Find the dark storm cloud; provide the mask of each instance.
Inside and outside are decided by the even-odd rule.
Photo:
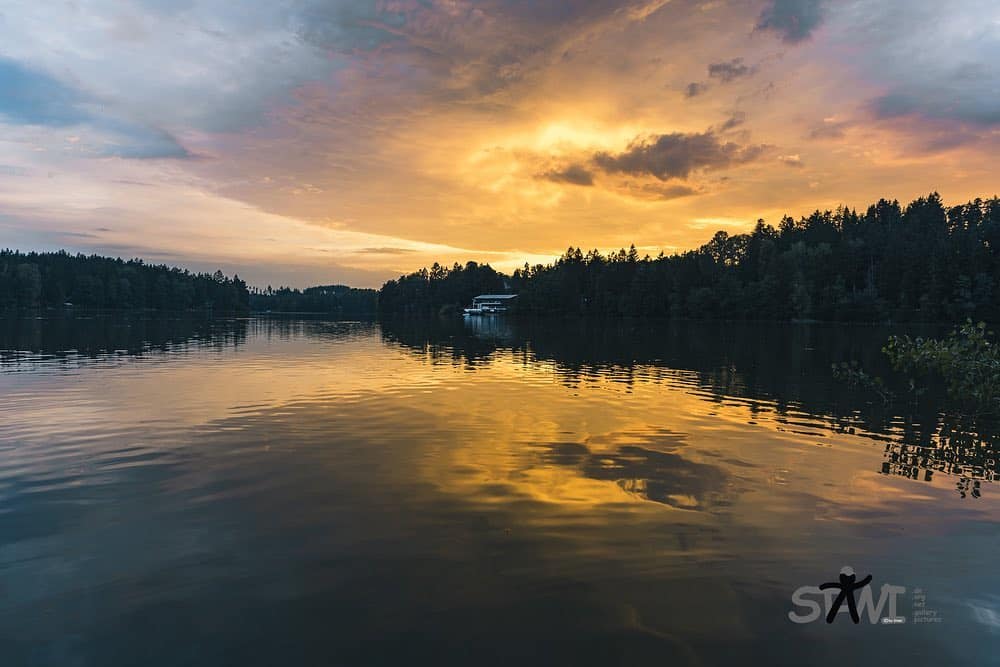
[[[552,181],[566,183],[583,186],[589,186],[593,185],[593,174],[583,166],[574,164],[569,166],[564,169],[545,172],[541,177]]]
[[[720,80],[724,83],[730,82],[736,79],[752,75],[757,69],[743,63],[743,58],[739,57],[728,61],[709,64],[708,71],[709,76]]]
[[[770,0],[759,16],[756,29],[772,31],[780,35],[785,42],[792,43],[800,42],[808,38],[812,33],[824,20],[826,0]]]
[[[744,124],[746,119],[746,114],[742,112],[735,112],[725,121],[719,127],[719,131],[724,132],[734,129]]]
[[[897,90],[874,99],[870,106],[876,117],[883,119],[893,119],[905,116],[917,115],[933,119],[954,120],[988,126],[1000,124],[1000,99],[991,99],[972,87],[965,88],[950,82],[953,92],[947,99],[941,99],[940,95],[928,90]]]
[[[685,96],[689,98],[695,97],[706,91],[710,87],[706,84],[697,82],[690,82],[685,90]]]
[[[708,75],[711,79],[715,79],[724,84],[729,83],[735,80],[751,76],[757,71],[757,67],[745,64],[742,56],[726,61],[711,63],[707,66]],[[690,82],[685,89],[685,97],[692,98],[698,96],[711,88],[709,82]]]
[[[713,131],[701,133],[672,133],[637,139],[624,151],[618,154],[603,152],[595,155],[594,162],[600,168],[610,173],[623,173],[637,176],[650,175],[662,180],[687,178],[693,171],[718,169],[755,160],[765,151],[766,147],[762,145],[742,146],[733,142],[721,141]]]

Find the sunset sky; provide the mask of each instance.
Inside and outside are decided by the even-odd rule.
[[[550,260],[571,245],[606,250],[634,243],[650,255],[698,246],[717,230],[746,231],[759,216],[769,221],[844,204],[861,207],[882,196],[906,200],[937,189],[948,204],[997,193],[1000,146],[1000,4],[995,0],[281,0],[254,3],[217,0],[5,0],[0,7],[0,247],[91,252],[238,273],[254,285],[345,283],[368,287],[430,263],[475,260],[503,269]]]

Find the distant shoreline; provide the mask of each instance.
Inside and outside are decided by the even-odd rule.
[[[359,313],[340,314],[320,311],[269,311],[229,312],[206,310],[111,309],[78,308],[74,307],[19,310],[0,310],[0,320],[21,319],[43,319],[47,316],[70,316],[83,318],[125,316],[193,317],[209,320],[305,318],[335,321],[412,322],[428,322],[433,321],[452,322],[461,321],[465,318],[460,314],[439,315],[435,314]],[[570,322],[574,321],[639,323],[768,324],[802,326],[825,325],[848,325],[854,327],[918,326],[939,327],[953,327],[961,324],[962,320],[939,320],[933,321],[911,320],[854,320],[786,319],[706,318],[630,315],[520,313],[488,316],[498,321],[513,323],[547,322]]]

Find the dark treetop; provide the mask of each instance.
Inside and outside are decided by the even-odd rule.
[[[0,250],[0,309],[75,306],[95,308],[177,310],[210,309],[217,312],[236,313],[248,312],[249,306],[249,293],[245,282],[235,275],[230,279],[218,271],[214,274],[194,274],[178,268],[147,264],[137,259],[127,261],[97,256],[72,255],[63,251],[52,253],[22,253],[18,251]]]
[[[314,286],[301,290],[284,287],[274,289],[270,286],[262,290],[256,289],[251,290],[250,304],[253,311],[269,311],[279,313],[319,313],[340,317],[371,316],[376,312],[377,291],[372,289],[362,289],[339,285]]]
[[[797,221],[785,216],[776,228],[760,220],[750,234],[731,235],[721,230],[701,248],[670,256],[640,257],[634,247],[606,255],[571,247],[552,265],[525,266],[508,276],[474,263],[449,269],[437,265],[385,283],[379,294],[379,309],[384,313],[430,313],[468,303],[475,294],[508,290],[519,294],[519,311],[532,313],[661,316],[721,319],[812,319],[850,321],[959,321],[968,318],[996,320],[1000,314],[1000,198],[945,208],[937,192],[902,207],[897,201],[881,200],[862,213],[842,207],[834,211],[816,212]]]

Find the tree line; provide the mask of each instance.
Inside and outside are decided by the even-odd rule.
[[[776,228],[760,219],[750,233],[732,235],[721,230],[700,248],[670,255],[640,256],[635,246],[608,254],[571,247],[552,264],[520,267],[507,277],[487,265],[435,266],[387,282],[378,293],[381,313],[425,314],[451,310],[486,292],[517,292],[520,312],[577,315],[677,317],[682,318],[859,321],[927,321],[998,320],[1000,312],[1000,198],[978,199],[948,209],[936,192],[903,205],[883,198],[862,213],[846,207],[812,213],[797,220],[785,215]]]
[[[454,312],[463,305],[469,304],[474,296],[489,293],[504,293],[510,285],[509,279],[489,266],[470,262],[463,266],[456,263],[449,269],[435,262],[430,269],[421,269],[413,273],[385,283],[378,294],[378,308],[380,313],[387,314],[419,315]]]
[[[179,268],[148,264],[139,259],[125,260],[92,255],[70,254],[64,251],[48,253],[22,252],[8,249],[0,252],[0,309],[29,309],[73,306],[112,309],[203,310],[230,313],[245,313],[249,311],[249,291],[245,282],[235,275],[230,279],[219,270],[213,274],[193,273]]]
[[[339,285],[329,285],[312,287],[301,290],[284,287],[273,289],[270,285],[265,289],[252,289],[250,295],[250,306],[253,311],[283,313],[320,313],[339,317],[350,316],[370,316],[375,314],[378,292],[373,289],[362,289]]]

